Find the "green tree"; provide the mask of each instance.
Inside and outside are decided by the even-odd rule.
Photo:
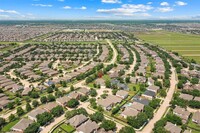
[[[30,104],[28,102],[26,105],[26,111],[28,112],[32,110],[32,108]]]
[[[97,95],[97,93],[95,89],[91,89],[90,91],[90,95],[93,97],[96,97]]]
[[[74,85],[70,86],[70,91],[74,91],[74,86],[72,86]]]
[[[6,123],[5,119],[0,117],[0,130]]]
[[[25,113],[23,109],[21,108],[23,107],[18,107],[17,110],[17,115],[20,116],[21,116]]]
[[[36,116],[37,120],[38,123],[42,126],[46,125],[48,123],[53,120],[53,116],[49,113],[47,112],[45,112]]]
[[[79,101],[76,99],[72,99],[67,102],[67,106],[70,108],[75,108],[78,104],[79,106]]]
[[[50,102],[55,101],[56,98],[54,98],[56,97],[51,94],[50,93],[47,97],[49,103]]]
[[[40,126],[39,123],[33,123],[27,127],[24,131],[24,133],[37,133],[39,129]]]
[[[47,103],[47,97],[46,96],[42,96],[40,99],[40,100],[42,104]]]
[[[103,120],[103,121],[100,126],[100,127],[105,129],[105,131],[114,130],[116,129],[116,123],[110,120]]]
[[[40,104],[39,103],[37,100],[33,100],[32,103],[33,106],[36,107]]]
[[[111,88],[111,84],[110,80],[106,80],[105,83],[106,88]]]
[[[90,115],[90,119],[93,121],[98,122],[96,123],[101,122],[104,120],[104,116],[103,113],[99,112],[95,112],[94,114]]]
[[[61,116],[64,112],[63,107],[62,106],[58,106],[56,107],[51,110],[51,114],[55,117],[57,117]]]
[[[119,132],[120,133],[135,133],[135,130],[131,127],[126,126],[122,128],[121,128]]]
[[[12,113],[9,117],[9,122],[15,121],[16,119],[15,115],[13,114]]]

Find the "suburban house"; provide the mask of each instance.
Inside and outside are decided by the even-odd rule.
[[[139,111],[136,110],[128,107],[124,108],[126,109],[120,114],[126,119],[128,116],[132,116],[133,117],[138,115]]]
[[[30,125],[35,121],[31,120],[23,118],[23,119],[20,120],[17,124],[12,127],[12,131],[18,132],[22,132]]]
[[[76,99],[79,100],[81,96],[81,94],[75,91],[74,91],[70,93],[69,92],[68,97],[72,99]]]
[[[180,117],[181,118],[183,123],[186,123],[190,115],[190,112],[185,109],[178,106],[176,106],[176,107],[173,111],[173,113]]]
[[[49,112],[54,108],[58,106],[59,105],[55,102],[51,102],[46,104],[43,106],[43,110],[44,109],[48,112]]]
[[[99,128],[99,126],[96,122],[89,120],[88,121],[84,123],[77,128],[77,132],[80,133],[92,133],[96,132]]]
[[[133,109],[134,109],[140,112],[142,112],[144,108],[144,104],[142,104],[138,102],[134,102],[130,105],[132,106],[127,107]]]
[[[98,80],[97,78],[95,82],[96,84],[101,86],[101,88],[105,88],[106,87],[105,84],[105,80],[102,78],[98,78]]]
[[[82,95],[87,96],[89,93],[90,91],[91,90],[85,87],[82,87],[76,91]]]
[[[24,88],[24,90],[22,92],[23,97],[24,96],[28,95],[28,93],[32,91],[32,88],[31,87],[28,87]]]
[[[56,101],[58,104],[64,107],[68,104],[66,103],[72,98],[70,98],[66,96],[62,96],[64,97],[57,98]]]
[[[172,122],[167,122],[167,123],[164,128],[171,133],[181,133],[181,128],[171,123]]]
[[[123,90],[118,90],[116,94],[116,96],[120,97],[120,98],[124,99],[128,97],[128,92]]]
[[[192,121],[198,124],[200,124],[200,112],[198,111],[194,113],[192,117]]]
[[[160,87],[153,85],[149,85],[151,86],[147,87],[147,90],[155,92],[157,95],[157,93],[160,88]]]
[[[185,100],[189,101],[193,99],[193,96],[188,94],[183,94],[181,93],[179,97],[180,98],[184,99]]]
[[[97,104],[101,106],[106,110],[111,110],[114,105],[116,105],[116,104],[121,102],[122,100],[122,99],[116,96],[112,95],[108,95],[106,99],[101,99],[97,100]]]
[[[38,121],[37,120],[36,116],[45,112],[47,111],[43,109],[38,107],[39,108],[37,108],[33,110],[27,114],[28,118],[34,121]]]
[[[88,120],[88,119],[85,115],[81,114],[79,115],[77,115],[73,117],[66,121],[66,123],[67,123],[75,127],[76,128]]]
[[[155,98],[156,94],[154,91],[152,91],[146,90],[142,95],[142,97],[144,97],[151,100],[154,98]]]

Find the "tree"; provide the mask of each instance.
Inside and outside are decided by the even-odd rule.
[[[98,122],[96,123],[101,122],[104,120],[104,116],[103,113],[99,112],[95,112],[94,114],[90,115],[90,119],[93,121]]]
[[[17,115],[20,116],[21,116],[25,113],[23,109],[21,108],[23,107],[18,107],[17,110]]]
[[[160,99],[154,99],[149,103],[149,107],[150,106],[155,109],[160,106]]]
[[[74,85],[70,86],[70,91],[74,91],[74,86],[72,86]]]
[[[40,126],[39,123],[33,123],[27,127],[24,131],[24,133],[37,133],[39,129]]]
[[[46,96],[42,96],[40,99],[41,103],[43,104],[47,102],[47,97]]]
[[[46,125],[48,123],[53,120],[53,116],[49,113],[47,112],[45,112],[36,116],[37,120],[38,123],[42,126]]]
[[[79,106],[79,101],[76,99],[72,99],[67,102],[67,106],[70,108],[75,108],[78,104]]]
[[[139,129],[146,121],[147,123],[148,118],[146,114],[142,112],[143,113],[139,113],[137,116],[133,117],[127,117],[127,120],[128,124],[129,124],[133,127]]]
[[[92,97],[96,97],[97,95],[97,93],[95,89],[91,89],[90,94]]]
[[[56,97],[58,98],[63,96],[63,93],[60,91],[56,91],[55,94]]]
[[[120,109],[120,107],[118,106],[112,109],[112,114],[116,114]]]
[[[105,83],[106,88],[111,88],[111,84],[110,80],[106,80]]]
[[[120,133],[135,133],[135,130],[131,127],[126,126],[122,128],[121,128],[119,132]]]
[[[66,119],[69,119],[76,115],[82,114],[86,116],[88,116],[88,114],[86,110],[87,109],[81,108],[73,110],[70,111],[67,111],[65,115]]]
[[[159,93],[161,97],[166,97],[167,95],[166,90],[165,89],[161,89]]]
[[[89,98],[86,96],[81,96],[80,99],[81,102],[83,102],[87,100]]]
[[[37,100],[33,100],[32,103],[33,106],[36,107],[40,104],[39,103]]]
[[[13,109],[14,107],[14,103],[13,102],[9,102],[7,105],[7,106],[9,109]]]
[[[38,92],[32,91],[30,93],[29,91],[29,96],[32,98],[39,98],[39,96]]]
[[[52,87],[48,87],[47,90],[48,93],[52,93],[53,92],[53,88]]]
[[[9,122],[13,122],[12,121],[16,120],[16,118],[14,114],[11,114],[9,117]]]
[[[5,119],[0,117],[0,130],[6,123]]]
[[[174,114],[168,114],[166,117],[167,121],[168,121],[174,124],[181,125],[182,125],[182,119],[178,116]]]
[[[55,101],[56,98],[54,98],[56,97],[51,94],[50,93],[47,97],[47,98],[49,102]]]
[[[31,106],[28,102],[26,105],[26,111],[28,112],[32,110]]]
[[[61,116],[64,112],[64,111],[62,106],[58,105],[58,106],[54,108],[51,110],[51,114],[55,117],[57,117]]]
[[[190,82],[193,84],[198,84],[199,83],[199,79],[195,77],[193,78],[192,78]]]
[[[103,120],[103,121],[100,126],[100,127],[105,129],[105,131],[113,130],[116,129],[116,123],[110,120]]]

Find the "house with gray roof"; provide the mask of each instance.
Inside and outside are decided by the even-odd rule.
[[[30,125],[35,121],[31,120],[23,118],[24,119],[22,119],[15,125],[11,128],[12,131],[21,132],[22,132]]]
[[[198,111],[194,113],[192,117],[192,121],[198,124],[200,124],[200,112]]]
[[[80,115],[76,115],[65,122],[75,127],[76,128],[82,124],[83,123],[87,121],[88,119],[85,115],[81,114]]]
[[[39,108],[37,108],[33,110],[27,114],[28,118],[34,121],[38,121],[37,120],[36,116],[45,112],[47,111],[43,109],[38,107]]]

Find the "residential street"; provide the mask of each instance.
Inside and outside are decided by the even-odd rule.
[[[152,129],[153,131],[154,125],[155,123],[162,118],[162,117],[165,113],[165,112],[170,105],[170,101],[172,100],[174,92],[176,87],[177,81],[176,75],[175,68],[172,68],[171,71],[172,71],[171,78],[171,82],[170,80],[171,85],[167,93],[167,95],[164,100],[164,101],[160,106],[156,113],[154,115],[153,119],[151,119],[148,123],[143,129],[142,131],[137,131],[137,133],[151,133]]]

